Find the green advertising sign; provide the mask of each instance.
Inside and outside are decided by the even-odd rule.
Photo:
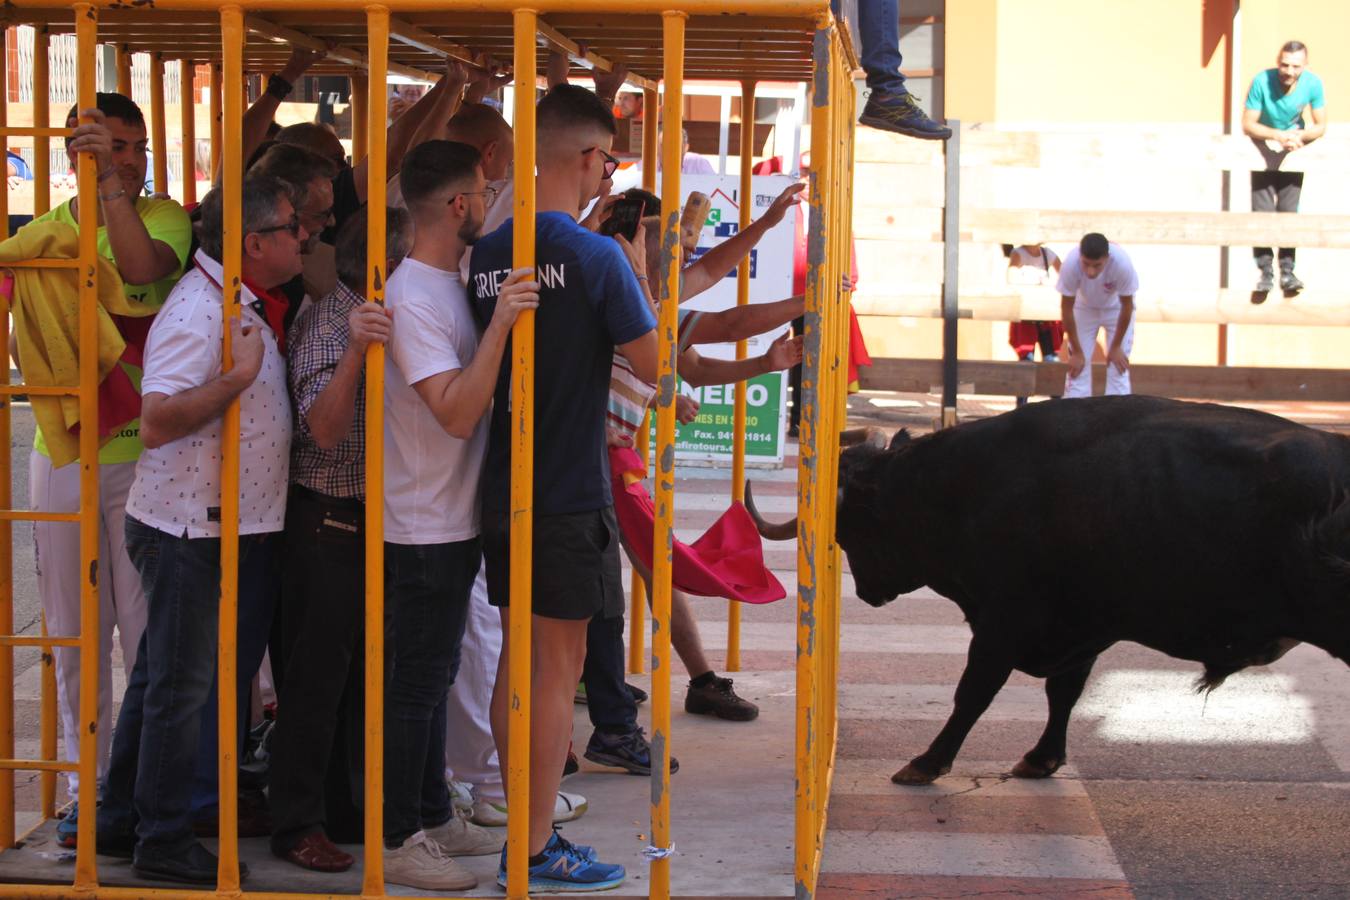
[[[680,459],[731,460],[733,444],[735,387],[731,385],[715,385],[695,389],[680,381],[679,390],[699,403],[698,417],[686,426],[677,424],[676,445]],[[747,382],[746,461],[774,462],[782,459],[784,390],[786,385],[786,375],[780,372],[758,376]],[[655,446],[655,415],[650,418],[652,446]]]

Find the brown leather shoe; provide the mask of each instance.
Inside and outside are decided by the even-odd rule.
[[[298,866],[314,871],[335,873],[346,871],[354,864],[354,857],[339,848],[321,830],[307,834],[285,853],[277,855]]]

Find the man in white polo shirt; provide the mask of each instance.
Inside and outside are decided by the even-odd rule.
[[[1070,364],[1063,397],[1086,397],[1092,395],[1091,355],[1098,331],[1104,329],[1108,347],[1107,356],[1106,395],[1126,395],[1131,393],[1129,362],[1133,339],[1134,295],[1138,288],[1138,278],[1130,258],[1122,248],[1099,233],[1089,233],[1082,238],[1078,247],[1069,251],[1063,260],[1057,287],[1062,299],[1062,316]]]
[[[385,565],[387,657],[392,661],[386,684],[384,833],[386,882],[430,890],[464,890],[476,886],[476,877],[447,854],[495,852],[501,845],[496,835],[466,845],[463,825],[457,825],[444,772],[447,694],[456,664],[474,582],[482,560],[479,519],[479,481],[487,442],[487,417],[509,333],[519,311],[538,305],[537,287],[522,269],[508,278],[495,316],[480,338],[458,269],[466,247],[479,238],[489,196],[477,148],[437,139],[419,145],[405,157],[399,178],[403,197],[414,223],[413,249],[387,283],[386,299],[394,325],[386,359],[385,404]]]
[[[115,729],[112,757],[99,820],[99,853],[133,857],[134,869],[145,878],[207,884],[215,883],[218,859],[193,836],[189,806],[201,722],[216,672],[220,576],[221,468],[223,413],[234,398],[240,401],[239,470],[239,578],[241,585],[261,582],[262,544],[283,527],[292,418],[280,343],[285,302],[271,291],[301,272],[301,247],[307,236],[291,202],[289,188],[273,178],[247,178],[242,185],[242,316],[230,322],[233,366],[222,372],[222,198],[217,188],[202,201],[201,250],[170,295],[150,331],[145,348],[141,434],[144,445],[127,505],[127,549],[141,576],[149,607],[148,620]],[[240,629],[241,658],[246,634]]]

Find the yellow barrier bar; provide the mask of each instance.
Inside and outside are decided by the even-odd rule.
[[[662,200],[664,227],[661,243],[662,286],[658,330],[660,344],[657,417],[653,567],[653,600],[651,790],[652,844],[659,849],[671,847],[670,806],[671,710],[671,622],[674,515],[674,450],[678,309],[680,293],[681,245],[679,238],[682,157],[683,69],[687,14],[669,10],[663,14],[663,69]],[[670,857],[662,856],[650,864],[650,897],[663,899],[670,896]],[[653,118],[653,109],[644,114]]]
[[[133,96],[132,79],[132,50],[130,46],[118,43],[115,48],[115,62],[117,82],[117,92],[129,98]]]
[[[239,522],[240,402],[237,396],[227,406],[222,430],[221,477],[220,592],[218,650],[219,747],[218,780],[219,865],[217,878],[218,894],[238,891],[240,883],[238,850],[237,657]],[[242,208],[243,166],[240,127],[243,111],[243,60],[244,38],[243,13],[239,6],[231,4],[219,9],[223,59],[222,84],[223,121],[230,126],[225,131],[222,183],[223,198],[222,279],[225,322],[241,316]],[[222,371],[233,368],[230,328],[223,328]]]
[[[33,119],[35,128],[45,128],[51,126],[49,84],[50,60],[49,56],[50,32],[48,26],[40,24],[35,26],[33,58]],[[34,215],[40,215],[50,210],[50,136],[34,134],[33,138],[34,156]]]
[[[97,163],[92,153],[81,153],[78,161],[79,255],[81,274],[79,281],[79,405],[82,423],[98,423],[97,290]],[[98,427],[80,429],[80,527],[80,658],[88,662],[98,659],[100,611],[97,582],[99,528],[98,523]],[[80,666],[79,739],[79,803],[85,810],[97,809],[98,665],[88,664]],[[95,56],[97,41],[97,18],[95,10],[85,2],[74,5],[77,41],[77,100],[80,110],[95,107]],[[74,885],[77,892],[90,889],[98,882],[95,855],[95,816],[86,815],[79,817]]]
[[[180,86],[182,193],[182,201],[185,206],[197,202],[196,153],[195,115],[196,95],[194,86],[195,74],[195,62],[190,59],[179,59]]]
[[[364,835],[363,894],[368,897],[384,895],[383,857],[384,703],[384,570],[383,565],[384,407],[385,346],[374,341],[367,347],[365,374],[366,493],[365,520],[365,684]],[[371,113],[364,119],[362,137],[369,154],[367,193],[367,296],[372,303],[384,304],[386,225],[386,144],[387,76],[389,13],[386,7],[367,8],[370,74],[361,80],[363,106]],[[352,98],[356,102],[356,84],[354,79]]]
[[[14,721],[13,654],[11,646],[0,649],[0,756],[14,757]],[[0,523],[0,634],[13,634],[13,592],[12,527],[7,520]],[[12,771],[0,771],[0,849],[12,847],[15,840],[15,784]],[[4,483],[0,485],[0,505],[7,509],[11,504],[11,403],[5,402],[0,424],[0,474]],[[0,126],[7,124],[7,64],[0,73]],[[8,182],[0,195],[0,235],[8,238]],[[7,62],[9,29],[5,29],[0,45],[0,54]],[[8,344],[8,310],[7,305],[3,312],[6,348]],[[9,366],[6,362],[3,380],[8,384]]]
[[[39,726],[40,730],[40,755],[43,760],[56,760],[58,747],[57,728],[57,686],[54,661],[54,646],[78,646],[79,642],[77,638],[69,643],[62,641],[52,641],[41,644],[41,700]],[[55,773],[43,772],[40,777],[40,791],[41,813],[44,820],[54,817],[57,781]],[[40,634],[44,637],[48,635],[45,613],[40,615]]]
[[[42,268],[78,270],[80,267],[78,261],[58,259],[35,258],[26,260],[18,260],[6,263],[6,268],[14,269],[25,268]],[[37,394],[43,389],[37,386],[30,386],[25,393]]]
[[[630,593],[629,643],[628,651],[629,655],[628,671],[632,674],[640,674],[646,671],[646,640],[647,593],[645,583],[634,571]],[[657,184],[657,153],[658,117],[648,113],[643,121],[642,166],[642,188],[651,193],[655,193]],[[645,465],[650,465],[650,412],[645,412],[637,432],[634,449]],[[648,88],[644,90],[644,110],[656,110],[659,96],[657,90]]]
[[[210,154],[211,178],[215,177],[220,171],[222,144],[222,75],[221,66],[217,63],[212,63],[210,71],[209,96],[209,107],[211,127],[210,138]]]
[[[813,40],[814,74],[811,117],[812,167],[809,185],[810,199],[803,367],[802,371],[798,495],[798,579],[796,721],[797,742],[794,835],[794,873],[798,900],[809,900],[815,893],[816,836],[820,805],[816,780],[818,727],[815,717],[817,706],[817,648],[819,515],[822,491],[833,491],[833,486],[821,484],[817,447],[821,426],[820,389],[823,359],[822,316],[827,299],[826,222],[822,192],[824,181],[819,167],[828,154],[830,107],[831,20],[826,15],[818,21]]]
[[[754,106],[756,81],[749,79],[742,81],[740,137],[739,214],[739,229],[744,230],[751,225]],[[744,501],[746,424],[747,412],[747,382],[738,382],[735,387],[734,412],[734,446],[732,484],[733,501]],[[726,663],[726,671],[740,671],[741,605],[737,602],[729,600]],[[737,306],[748,305],[750,290],[750,263],[748,256],[738,264],[737,281]],[[747,341],[741,340],[736,343],[736,359],[743,360],[747,355]]]
[[[79,763],[65,761],[0,758],[0,770],[12,777],[13,771],[75,771],[80,767]]]
[[[80,515],[76,513],[52,513],[27,510],[0,510],[0,521],[29,521],[76,522],[80,522]]]
[[[659,0],[540,0],[532,11],[537,15],[559,12],[594,13],[614,14],[617,10],[626,15],[656,15],[675,7],[689,14],[716,16],[728,16],[728,4],[723,0],[680,0],[676,3]],[[828,12],[828,0],[753,0],[753,15],[768,17],[814,18]],[[273,11],[292,12],[301,7],[318,10],[326,9],[322,2],[298,3],[294,0],[241,0],[241,6],[249,11]],[[397,6],[399,13],[446,12],[446,0],[400,0]],[[473,12],[508,13],[518,12],[519,0],[475,0],[471,8]],[[200,11],[208,5],[201,0],[155,0],[153,9],[169,11],[183,10]],[[69,7],[68,0],[25,0],[24,7],[45,9]],[[95,0],[98,7],[111,9],[126,9],[128,0]]]
[[[164,60],[160,52],[150,54],[151,135],[153,158],[153,184],[155,193],[167,194],[170,190],[168,175],[167,126],[165,115]],[[186,154],[184,160],[186,170]]]
[[[510,511],[509,658],[508,686],[511,696],[508,731],[507,897],[516,900],[528,896],[530,728],[531,718],[533,473],[535,312],[520,313],[512,329],[511,395],[512,399]],[[514,121],[516,183],[513,228],[513,268],[534,266],[535,254],[535,109],[537,13],[531,9],[516,9],[513,16],[515,94]]]
[[[351,150],[351,162],[354,166],[367,157],[369,144],[369,118],[368,114],[369,104],[368,95],[370,80],[365,74],[352,74],[350,78],[350,104],[352,129]]]
[[[0,645],[20,647],[38,647],[46,649],[56,646],[78,648],[80,637],[54,637],[49,635],[47,631],[44,614],[40,614],[40,632],[39,636],[6,635],[0,636]]]

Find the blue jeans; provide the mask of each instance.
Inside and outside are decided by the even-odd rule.
[[[447,822],[454,813],[444,774],[447,694],[457,667],[469,606],[470,592],[483,558],[479,538],[465,541],[430,545],[385,544],[385,652],[386,656],[384,840],[387,847],[398,847],[417,830]]]
[[[629,733],[637,728],[637,705],[627,688],[625,678],[626,665],[624,639],[625,619],[623,615],[607,619],[600,615],[595,615],[588,624],[586,655],[582,676],[586,691],[588,713],[593,727],[607,733]]]
[[[860,62],[866,73],[867,86],[875,91],[906,93],[905,80],[901,72],[902,59],[899,49],[899,0],[858,0],[858,31],[861,43]],[[836,14],[839,14],[839,0],[833,0],[832,5]]]
[[[218,538],[192,539],[171,536],[127,516],[125,533],[128,552],[141,577],[148,604],[148,620],[114,731],[111,760],[99,820],[99,831],[128,831],[134,827],[140,843],[168,853],[181,852],[196,842],[190,824],[190,800],[203,714],[216,679],[220,567]],[[258,551],[266,536],[246,536],[240,539],[240,586],[251,581],[245,574],[264,556]]]

